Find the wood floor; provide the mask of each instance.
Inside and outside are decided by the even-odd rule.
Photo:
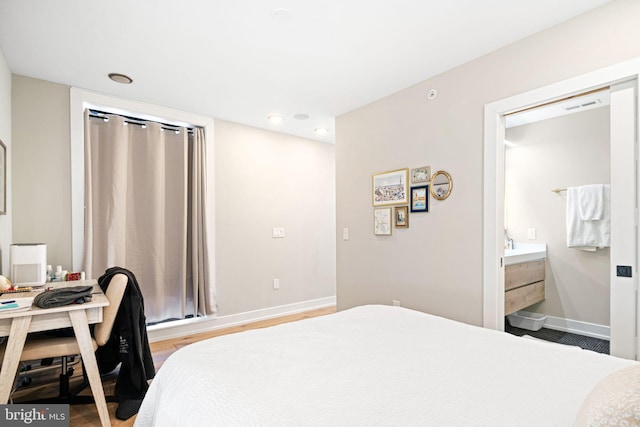
[[[185,346],[195,342],[223,335],[272,326],[283,323],[334,313],[335,306],[319,309],[267,320],[242,325],[154,343],[150,344],[156,371],[160,369],[165,360],[175,351]],[[54,397],[58,395],[58,388],[57,377],[59,371],[34,375],[32,386],[16,391],[12,396],[15,403],[32,399]],[[88,404],[86,405],[70,405],[70,426],[101,426],[95,405]],[[107,403],[112,426],[134,426],[135,416],[125,421],[118,420],[115,415],[118,403]],[[113,373],[102,377],[103,385],[107,396],[112,395],[118,373]],[[71,381],[71,389],[82,382],[81,368],[78,363]],[[89,387],[82,394],[90,395]]]

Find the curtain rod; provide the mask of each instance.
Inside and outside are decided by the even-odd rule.
[[[161,130],[172,131],[178,133],[180,132],[179,126],[171,127],[166,127],[171,125],[166,125],[161,123]],[[146,128],[146,123],[142,122],[128,120],[124,120],[125,125],[129,125],[127,124],[142,126],[140,127]],[[108,121],[108,118],[102,116],[90,114],[89,117],[90,118],[98,119]],[[185,128],[188,134],[193,134],[193,129],[189,128]],[[155,123],[159,122],[149,121]]]
[[[175,131],[179,128],[185,127],[189,133],[193,133],[193,128],[184,126],[174,125],[152,120],[144,119],[139,118],[116,113],[105,112],[98,110],[93,109],[89,109],[89,118],[97,118],[104,119],[103,115],[110,115],[117,116],[121,117],[125,119],[125,123],[143,126],[147,123],[157,123],[161,125],[161,129]]]

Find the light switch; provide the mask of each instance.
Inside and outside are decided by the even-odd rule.
[[[285,231],[284,227],[274,227],[272,230],[272,237],[275,238],[284,238],[285,236]]]
[[[349,240],[349,228],[343,228],[343,240]]]

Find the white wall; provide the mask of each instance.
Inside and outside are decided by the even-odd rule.
[[[508,129],[505,137],[517,146],[505,149],[505,188],[506,224],[509,236],[517,243],[547,243],[546,276],[546,300],[526,309],[556,317],[609,326],[610,282],[609,278],[610,254],[609,248],[590,252],[566,247],[566,192],[554,193],[550,189],[591,184],[610,183],[610,111],[608,106]],[[529,228],[536,228],[536,240],[528,240],[527,232]]]
[[[215,268],[219,315],[226,316],[335,296],[335,208],[334,145],[327,144],[221,121],[214,121],[214,136],[215,182],[215,222]],[[71,265],[71,194],[69,123],[69,87],[22,76],[14,76],[13,111],[15,145],[20,145],[19,156],[14,161],[14,170],[21,169],[15,180],[15,188],[21,195],[17,200],[13,227],[15,239],[45,241],[49,246],[49,258],[63,265]],[[285,239],[271,239],[272,230],[274,226],[285,227]],[[272,282],[274,278],[280,278],[280,290],[274,292]]]
[[[216,213],[216,234],[217,288],[221,315],[322,298],[335,295],[335,186],[334,145],[311,141],[223,121],[215,121]],[[284,227],[286,238],[272,239],[272,227]],[[274,278],[280,279],[280,290],[273,291]]]
[[[7,147],[7,167],[6,174],[7,182],[6,191],[7,215],[0,215],[0,274],[8,276],[9,272],[9,247],[12,242],[12,209],[13,207],[11,199],[12,195],[12,169],[11,165],[12,151],[12,134],[11,111],[11,94],[12,76],[2,50],[0,48],[0,138]]]
[[[69,90],[67,86],[21,76],[13,75],[13,94],[12,98],[14,147],[13,165],[14,189],[13,202],[15,215],[13,223],[13,243],[47,243],[47,264],[62,265],[64,269],[71,271],[71,230],[70,201],[71,194],[69,112]]]
[[[366,106],[338,117],[336,123],[337,229],[351,228],[350,241],[338,240],[337,293],[339,309],[370,303],[390,304],[393,298],[403,305],[470,323],[480,325],[483,319],[482,213],[483,199],[483,110],[485,104],[640,56],[640,44],[635,42],[640,36],[640,1],[618,0],[575,18]],[[411,215],[410,228],[396,233],[391,237],[374,237],[372,231],[372,210],[370,198],[371,174],[380,171],[425,165],[448,171],[453,177],[453,191],[449,199],[440,202],[431,200],[431,213]],[[428,101],[426,94],[431,89],[438,89],[438,97]]]

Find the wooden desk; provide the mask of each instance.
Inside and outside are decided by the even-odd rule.
[[[92,301],[82,304],[72,304],[56,308],[42,309],[34,305],[28,311],[6,312],[0,313],[0,336],[9,336],[0,374],[0,404],[6,404],[9,398],[26,338],[28,333],[69,327],[73,327],[101,422],[103,427],[111,426],[103,388],[92,344],[89,328],[89,324],[102,322],[102,309],[110,304],[95,280],[54,283],[46,285],[51,287],[93,285],[96,293],[92,295]],[[10,299],[37,295],[37,291],[30,293],[6,294],[0,297],[0,301]]]

